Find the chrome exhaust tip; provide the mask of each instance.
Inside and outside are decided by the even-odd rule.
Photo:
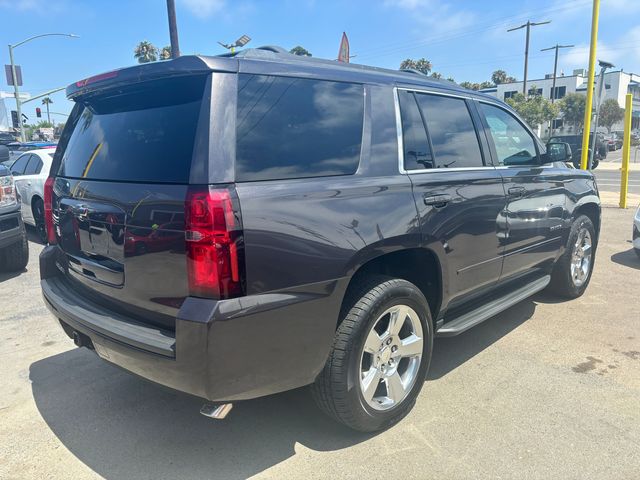
[[[201,407],[200,412],[204,416],[215,419],[220,420],[224,419],[233,408],[233,403],[226,403],[224,404],[205,404]]]

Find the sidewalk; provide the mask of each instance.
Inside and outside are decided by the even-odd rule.
[[[598,166],[597,170],[615,171],[619,171],[621,168],[621,161],[601,161]],[[629,165],[629,171],[640,171],[640,162],[636,163],[630,162]]]

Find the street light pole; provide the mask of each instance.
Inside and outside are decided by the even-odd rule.
[[[167,0],[167,9],[168,15],[169,27],[171,50],[171,59],[179,58],[180,54],[177,26],[176,14],[175,5],[175,0]]]
[[[596,145],[597,131],[599,120],[599,111],[602,101],[603,90],[605,86],[605,73],[608,68],[614,68],[614,65],[608,62],[602,61],[598,61],[601,68],[598,84],[598,94],[595,100],[594,127],[593,135],[591,139],[591,155],[588,160],[588,164],[587,168],[591,170],[597,153],[596,150]]]
[[[507,30],[507,32],[510,32],[526,28],[525,53],[524,69],[523,90],[522,92],[525,97],[527,96],[527,87],[528,63],[528,59],[530,36],[530,28],[533,26],[537,26],[551,23],[551,21],[539,22],[533,22],[529,21],[521,26],[512,28]]]
[[[16,74],[16,70],[13,55],[13,50],[23,44],[40,37],[49,36],[65,36],[74,38],[78,38],[78,36],[73,34],[55,33],[47,33],[30,37],[13,45],[8,44],[12,76],[14,87],[14,92],[16,103],[16,108],[18,119],[20,135],[20,138],[22,142],[26,141],[22,119],[21,102],[19,95],[18,79]]]
[[[13,56],[13,46],[9,44],[9,53],[14,91],[16,102],[16,107],[18,120],[18,124],[20,135],[20,141],[25,142],[25,137],[22,118],[21,105],[19,94],[18,79],[16,74],[16,70],[14,61]]]

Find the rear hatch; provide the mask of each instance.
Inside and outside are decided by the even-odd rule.
[[[100,90],[78,99],[64,133],[52,172],[55,177],[53,215],[57,242],[63,253],[65,276],[75,289],[104,306],[165,328],[173,328],[177,311],[188,292],[184,226],[185,204],[203,95],[208,80],[205,72],[143,82]]]

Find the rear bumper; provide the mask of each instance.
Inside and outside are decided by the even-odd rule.
[[[43,251],[40,258],[42,291],[46,306],[61,323],[68,334],[75,331],[87,336],[100,357],[133,373],[165,386],[214,401],[231,401],[249,399],[288,390],[312,383],[324,366],[334,334],[341,302],[348,278],[306,286],[295,291],[255,295],[224,301],[187,297],[177,315],[175,331],[163,330],[120,315],[89,302],[73,291],[55,264],[59,249],[52,245]]]
[[[26,235],[22,219],[20,213],[19,209],[10,213],[0,214],[0,248],[3,248],[19,241],[23,235]]]

